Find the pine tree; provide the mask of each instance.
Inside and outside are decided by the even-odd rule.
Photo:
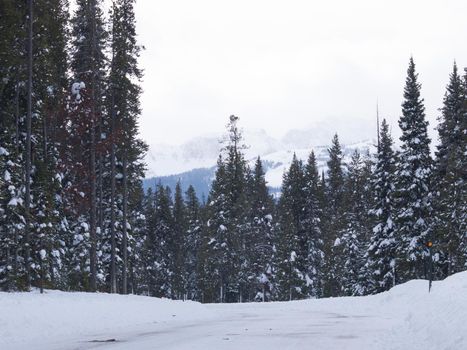
[[[203,301],[210,302],[216,301],[223,302],[225,297],[225,287],[227,279],[228,269],[232,265],[227,237],[227,227],[229,216],[228,207],[229,203],[228,199],[227,180],[225,165],[221,156],[219,156],[216,173],[207,202],[207,221],[205,234],[203,236],[202,248],[203,274],[204,279],[201,282],[204,296]]]
[[[432,163],[429,146],[430,142],[427,133],[428,123],[425,119],[425,110],[420,93],[421,86],[418,82],[418,75],[415,71],[415,64],[411,57],[409,65],[404,93],[404,101],[402,105],[402,115],[399,120],[399,125],[402,131],[402,135],[400,139],[402,142],[396,182],[397,213],[396,218],[398,247],[397,252],[396,271],[399,283],[412,278],[419,278],[424,276],[426,272],[425,260],[428,255],[425,241],[431,237],[431,225],[430,220],[432,213],[432,196],[430,190],[430,182]]]
[[[345,192],[344,196],[345,206],[345,227],[340,235],[341,256],[338,259],[342,261],[342,270],[339,277],[341,285],[341,290],[344,295],[361,295],[365,294],[364,276],[366,232],[365,219],[367,214],[365,199],[365,183],[364,162],[357,149],[355,150],[347,167],[347,172],[345,178]]]
[[[151,295],[154,293],[153,282],[153,277],[156,267],[154,257],[155,250],[157,247],[157,243],[155,235],[155,231],[156,221],[155,223],[156,198],[154,193],[152,187],[149,187],[144,195],[142,199],[142,215],[145,221],[145,226],[139,238],[136,242],[136,247],[139,257],[139,259],[134,263],[137,268],[135,272],[136,286],[136,294]]]
[[[181,187],[180,181],[178,181],[176,187],[174,200],[173,213],[174,225],[173,250],[174,258],[173,279],[172,283],[173,287],[173,294],[176,299],[185,299],[186,297],[185,264],[186,253],[184,249],[186,246],[186,233],[187,229],[186,214],[186,210]]]
[[[136,41],[136,35],[134,5],[135,0],[116,0],[113,4],[113,10],[111,14],[112,29],[111,34],[112,59],[110,66],[108,100],[112,126],[110,136],[111,150],[113,163],[117,163],[121,182],[118,191],[121,196],[121,204],[119,208],[121,212],[122,229],[121,236],[121,247],[122,293],[126,295],[127,289],[128,259],[128,240],[132,240],[131,233],[127,230],[129,217],[128,209],[130,193],[134,187],[138,187],[140,179],[144,174],[144,167],[142,160],[147,148],[144,142],[138,138],[138,118],[141,112],[139,100],[141,89],[138,83],[142,77],[142,72],[138,66],[138,60],[141,48]]]
[[[26,278],[26,273],[24,241],[24,181],[23,175],[24,141],[21,129],[24,120],[26,75],[25,44],[27,24],[26,13],[27,9],[26,3],[0,2],[0,9],[0,70],[0,144],[1,154],[0,177],[2,181],[0,187],[0,290],[24,290],[29,288]]]
[[[390,287],[394,286],[395,276],[396,241],[395,212],[394,192],[395,190],[395,156],[392,146],[393,142],[389,132],[389,126],[384,118],[381,125],[380,138],[380,142],[377,151],[377,160],[374,173],[371,179],[372,188],[375,199],[374,206],[370,209],[369,213],[374,220],[375,226],[373,227],[367,254],[368,290],[372,293],[376,293],[388,290]]]
[[[61,168],[61,161],[60,149],[63,142],[59,130],[64,127],[60,117],[65,107],[68,90],[68,82],[67,78],[68,66],[66,49],[68,37],[67,27],[68,17],[68,2],[60,0],[51,0],[47,1],[37,1],[35,5],[34,66],[34,98],[35,102],[34,111],[35,117],[32,123],[32,134],[35,141],[32,149],[33,155],[31,192],[33,200],[31,211],[34,219],[31,225],[35,234],[31,243],[31,259],[36,267],[36,276],[37,284],[41,287],[53,288],[66,284],[64,269],[64,261],[66,253],[66,237],[69,233],[66,217],[66,209],[63,204],[64,192],[62,181],[64,172]]]
[[[283,300],[301,299],[308,295],[307,285],[309,280],[307,263],[309,247],[307,233],[304,226],[305,189],[305,182],[303,164],[294,154],[289,170],[284,174],[282,186],[282,192],[278,206],[281,217],[279,221],[278,257],[278,285],[280,297]]]
[[[248,230],[247,195],[247,167],[243,152],[246,147],[243,143],[242,134],[238,126],[238,117],[231,115],[227,127],[228,132],[223,150],[225,157],[220,156],[218,161],[216,175],[208,199],[207,213],[208,217],[207,230],[203,244],[206,250],[204,262],[206,276],[210,276],[216,280],[205,284],[204,291],[205,297],[214,298],[221,302],[243,301],[245,291],[245,279],[248,270],[245,252],[245,248]],[[218,292],[218,297],[213,293],[216,288]]]
[[[147,208],[152,211],[148,213],[148,233],[144,251],[145,256],[144,258],[147,275],[147,289],[149,295],[159,297],[174,298],[173,292],[174,262],[174,224],[172,212],[172,203],[170,190],[159,184],[157,187],[154,198],[154,207]]]
[[[247,279],[248,284],[252,286],[252,300],[265,301],[271,300],[273,294],[274,284],[274,263],[273,265],[275,251],[274,242],[274,225],[273,221],[274,203],[266,185],[265,175],[260,157],[258,157],[255,163],[254,169],[249,186],[249,211],[250,229],[248,241],[246,243],[248,260],[251,264],[250,274]]]
[[[342,263],[341,259],[342,255],[339,234],[345,228],[344,211],[344,175],[342,157],[343,159],[342,151],[337,134],[333,138],[331,148],[328,150],[329,154],[329,159],[327,163],[328,168],[326,182],[326,217],[328,225],[323,233],[324,241],[325,262],[324,267],[325,271],[324,292],[324,296],[338,296],[340,289],[340,273],[342,270]]]
[[[225,170],[227,181],[226,193],[227,203],[226,211],[227,225],[226,224],[227,231],[223,233],[227,240],[228,258],[230,267],[226,277],[226,302],[237,301],[242,301],[245,297],[247,281],[249,260],[246,251],[246,247],[249,229],[248,224],[247,209],[248,205],[247,200],[247,174],[248,170],[243,152],[247,147],[243,142],[243,137],[242,132],[238,125],[239,118],[231,114],[227,128],[227,135],[226,144],[224,148],[225,156]]]
[[[144,244],[146,240],[148,231],[147,230],[148,225],[145,210],[146,203],[144,190],[141,181],[139,186],[134,186],[130,194],[129,207],[128,209],[130,214],[128,226],[132,233],[129,237],[128,244],[128,251],[129,255],[128,264],[128,272],[129,276],[128,283],[128,293],[136,294],[145,289],[141,286],[144,284],[144,271],[146,267],[143,260],[144,248]],[[152,198],[152,194],[148,194],[148,198]]]
[[[309,289],[309,296],[314,297],[319,297],[322,295],[323,263],[324,263],[323,240],[321,227],[323,214],[320,189],[320,178],[316,158],[312,150],[309,157],[306,165],[304,174],[305,186],[304,229],[308,238],[308,253],[307,258],[308,274],[309,280],[307,281]]]
[[[102,176],[102,173],[97,174],[97,159],[101,157],[97,150],[99,125],[103,123],[103,117],[105,98],[104,90],[106,59],[104,52],[106,47],[107,33],[104,29],[104,24],[100,0],[78,0],[76,10],[71,22],[72,26],[72,44],[71,63],[74,79],[72,90],[76,93],[79,87],[83,87],[83,102],[75,106],[75,113],[80,114],[81,118],[75,121],[76,127],[74,132],[80,132],[77,136],[83,150],[82,153],[73,152],[72,163],[81,165],[78,172],[85,172],[88,184],[82,184],[80,189],[88,203],[85,212],[80,213],[78,221],[86,220],[89,226],[90,242],[89,262],[90,266],[90,276],[89,287],[92,291],[97,289],[97,280],[99,265],[98,254],[98,232],[102,231],[102,227],[97,227],[98,221],[97,178]],[[111,293],[116,291],[116,277],[114,272],[111,277],[110,286]],[[116,258],[114,251],[110,259],[112,264]],[[76,178],[81,176],[84,174],[76,174]],[[101,139],[104,132],[99,135]],[[115,249],[114,243],[111,250]],[[108,259],[105,255],[102,259]]]
[[[437,147],[434,174],[434,180],[436,184],[435,200],[436,218],[435,227],[436,241],[435,246],[439,256],[440,278],[465,269],[466,257],[460,248],[465,240],[466,205],[467,189],[465,184],[466,172],[465,168],[466,138],[466,129],[465,116],[466,96],[465,87],[458,73],[457,64],[454,65],[444,99],[444,104],[441,110],[442,114],[439,120],[438,130],[440,143]]]
[[[186,224],[184,246],[183,252],[185,256],[183,269],[184,273],[185,291],[186,291],[187,299],[194,300],[201,300],[198,282],[199,260],[199,254],[201,242],[201,234],[203,227],[200,204],[195,191],[194,187],[190,185],[185,194],[186,201],[185,202]]]

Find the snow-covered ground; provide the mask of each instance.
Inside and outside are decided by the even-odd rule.
[[[145,297],[98,294],[49,292],[44,295],[36,293],[0,293],[0,349],[10,350],[19,349],[108,349],[119,350],[140,349],[214,350],[229,349],[267,349],[271,350],[300,349],[345,349],[456,350],[467,349],[467,272],[454,275],[443,281],[434,283],[432,293],[428,293],[426,281],[414,281],[395,287],[391,291],[374,296],[341,298],[273,303],[206,305],[190,302],[179,302]]]

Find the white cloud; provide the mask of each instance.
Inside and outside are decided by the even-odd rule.
[[[406,68],[410,54],[414,55],[423,88],[429,119],[433,124],[436,120],[453,60],[457,59],[461,67],[467,65],[467,28],[464,24],[467,4],[464,0],[438,1],[403,0],[387,1],[375,0],[353,1],[285,1],[241,0],[237,1],[205,0],[178,0],[164,1],[138,0],[137,5],[137,16],[140,41],[146,48],[140,61],[145,71],[141,133],[149,143],[180,143],[194,136],[208,132],[222,132],[229,114],[238,114],[246,128],[264,128],[274,136],[281,136],[286,130],[307,125],[317,120],[333,116],[374,120],[376,98],[379,98],[382,115],[392,119],[395,129],[399,114]]]

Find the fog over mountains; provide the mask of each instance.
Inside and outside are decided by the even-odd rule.
[[[294,151],[297,157],[305,161],[312,150],[314,150],[320,168],[324,170],[328,156],[327,149],[333,136],[337,131],[343,148],[344,155],[347,160],[356,148],[363,154],[376,144],[376,122],[370,123],[353,119],[348,121],[335,119],[318,122],[305,129],[293,129],[285,133],[282,138],[275,138],[267,134],[265,130],[243,130],[244,141],[248,147],[245,151],[246,159],[252,164],[258,155],[263,161],[266,172],[266,180],[274,193],[281,185],[283,172],[290,164]],[[148,168],[145,181],[145,188],[154,187],[156,183],[160,182],[173,188],[179,179],[185,190],[192,183],[200,196],[207,195],[211,181],[214,176],[216,162],[222,146],[223,134],[215,135],[198,136],[181,145],[176,146],[159,144],[152,144],[146,157]]]

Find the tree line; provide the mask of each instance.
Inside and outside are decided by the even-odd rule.
[[[326,171],[320,173],[314,153],[304,162],[294,155],[290,166],[284,174],[280,197],[275,200],[268,191],[263,165],[260,158],[250,167],[244,155],[244,146],[236,115],[230,117],[211,190],[206,200],[200,203],[192,186],[184,195],[178,183],[173,196],[170,189],[160,184],[146,194],[142,206],[147,224],[141,243],[142,265],[138,293],[176,299],[192,299],[204,302],[232,302],[290,300],[309,298],[364,295],[385,291],[397,284],[418,278],[429,278],[431,258],[433,278],[440,279],[467,268],[466,215],[467,211],[466,164],[467,118],[467,75],[461,78],[455,64],[449,79],[438,125],[439,141],[433,158],[431,154],[423,99],[414,61],[410,58],[399,123],[402,133],[399,147],[395,147],[386,119],[380,123],[375,154],[354,152],[350,160],[345,164],[337,133],[332,139]]]
[[[410,279],[426,277],[432,258],[435,278],[442,278],[467,268],[466,205],[467,74],[461,77],[455,64],[450,76],[439,118],[439,140],[434,159],[431,155],[421,88],[412,58],[409,63],[399,126],[402,132],[400,149],[395,148],[386,120],[381,122],[375,154],[354,154],[346,165],[337,134],[332,140],[326,171],[320,174],[313,151],[304,163],[294,155],[290,166],[284,175],[280,198],[273,198],[269,192],[261,158],[251,168],[244,154],[245,147],[236,116],[231,116],[209,196],[201,202],[191,185],[184,194],[179,183],[174,192],[160,184],[144,193],[141,182],[144,172],[143,156],[148,148],[138,136],[138,126],[141,71],[137,65],[141,48],[136,42],[134,0],[114,0],[107,20],[99,0],[77,0],[75,14],[70,18],[67,0],[0,1],[0,289],[10,291],[50,288],[63,290],[129,293],[206,302],[267,301],[378,293]]]
[[[97,0],[77,0],[74,15],[70,18],[68,0],[44,0],[10,1],[0,1],[0,280],[0,288],[4,290],[28,290],[32,287],[90,291],[103,290],[126,293],[131,263],[132,235],[136,234],[139,215],[134,206],[142,196],[141,181],[144,171],[143,157],[147,147],[138,137],[139,97],[142,91],[138,83],[143,74],[137,65],[141,47],[136,43],[134,0],[113,0],[108,20],[103,16],[102,4]]]

